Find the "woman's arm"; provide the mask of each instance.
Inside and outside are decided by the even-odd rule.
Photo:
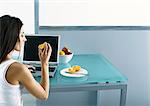
[[[21,70],[18,75],[21,75],[18,78],[19,82],[20,82],[25,86],[28,91],[36,97],[40,99],[44,99],[44,100],[48,98],[49,92],[49,72],[48,63],[51,53],[52,50],[50,44],[49,44],[45,42],[45,44],[44,42],[45,46],[43,50],[39,49],[39,56],[41,63],[41,82],[40,84],[36,82],[34,78],[31,73],[25,65],[22,65],[17,68],[21,68],[18,70]]]

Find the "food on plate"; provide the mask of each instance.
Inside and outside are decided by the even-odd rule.
[[[43,49],[45,45],[45,43],[41,44],[37,47],[40,49]]]
[[[76,66],[72,66],[72,67],[68,69],[68,73],[69,71],[72,75],[73,74],[79,71],[81,68],[80,66],[74,65]]]
[[[76,72],[80,70],[81,68],[81,67],[77,65],[78,66],[72,66],[72,67]]]
[[[68,72],[72,74],[76,73],[76,72],[72,67],[68,69]]]

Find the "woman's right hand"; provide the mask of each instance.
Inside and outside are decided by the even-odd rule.
[[[45,45],[43,49],[38,48],[39,51],[38,52],[39,58],[41,62],[41,65],[48,65],[49,60],[51,55],[52,49],[49,43],[45,42],[44,41],[44,45]]]

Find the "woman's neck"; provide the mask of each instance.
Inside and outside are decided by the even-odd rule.
[[[12,58],[12,55],[13,51],[12,51],[6,56],[5,60],[8,60]]]

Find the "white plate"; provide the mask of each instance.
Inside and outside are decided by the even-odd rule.
[[[61,75],[68,77],[83,77],[87,75],[88,73],[88,71],[87,70],[82,68],[77,72],[73,74],[69,73],[67,73],[69,68],[64,68],[66,69],[62,69],[60,72]]]

